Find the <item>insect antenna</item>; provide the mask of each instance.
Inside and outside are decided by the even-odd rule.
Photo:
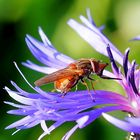
[[[99,76],[103,79],[107,79],[114,80],[123,80],[120,78],[114,77],[110,77],[103,75]]]

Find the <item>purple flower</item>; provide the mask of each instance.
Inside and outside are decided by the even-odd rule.
[[[98,90],[90,91],[95,100],[94,103],[89,95],[87,90],[81,91],[70,92],[63,98],[57,93],[52,93],[44,91],[38,87],[33,87],[27,80],[19,69],[15,62],[15,65],[22,76],[29,86],[34,90],[35,94],[31,93],[25,91],[19,87],[13,82],[11,82],[16,90],[12,90],[7,87],[5,89],[13,99],[20,103],[17,104],[10,102],[4,102],[18,109],[8,111],[9,114],[24,116],[23,118],[5,128],[7,129],[16,128],[17,131],[30,128],[40,124],[43,130],[43,132],[37,140],[41,140],[45,135],[52,133],[51,132],[55,129],[60,126],[64,123],[69,121],[76,122],[76,125],[64,135],[63,140],[68,140],[70,136],[74,133],[77,128],[82,128],[86,126],[92,122],[97,118],[103,115],[103,117],[111,123],[120,128],[126,131],[136,134],[140,134],[140,108],[139,110],[140,102],[140,94],[139,90],[140,84],[140,72],[135,61],[129,62],[128,59],[129,49],[127,49],[124,55],[102,34],[103,27],[97,27],[92,19],[89,10],[87,11],[88,19],[82,16],[80,18],[83,24],[79,23],[72,19],[69,20],[68,23],[78,34],[94,48],[100,53],[109,57],[111,62],[113,73],[106,70],[104,71],[104,75],[111,77],[121,78],[123,80],[115,80],[123,87],[126,94],[125,96],[111,91]],[[24,66],[45,74],[48,74],[63,68],[74,61],[73,59],[57,51],[50,42],[40,27],[39,29],[39,33],[43,42],[39,41],[28,35],[27,34],[26,41],[27,45],[32,53],[44,66],[39,66],[28,60],[27,62],[23,63]],[[131,116],[121,120],[107,114],[107,112],[118,111],[124,111]],[[50,120],[54,122],[49,128],[46,124],[46,121]],[[116,61],[123,67],[123,71],[117,66]],[[94,110],[93,107],[97,107]]]

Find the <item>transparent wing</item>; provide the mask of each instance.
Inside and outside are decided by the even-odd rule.
[[[53,82],[59,80],[63,78],[65,78],[69,76],[73,76],[77,74],[76,71],[66,68],[64,69],[62,69],[52,73],[43,77],[36,81],[35,82],[34,84],[37,86],[41,86],[45,84]]]

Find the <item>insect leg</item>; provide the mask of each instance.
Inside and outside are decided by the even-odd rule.
[[[51,92],[55,92],[57,90],[55,88],[51,90]]]
[[[87,78],[92,81],[93,80],[95,79],[91,78],[88,74]]]
[[[83,85],[85,85],[88,91],[88,93],[93,101],[95,101],[95,100],[92,95],[89,88],[87,83],[81,78],[81,81]]]
[[[88,75],[87,77],[90,81],[93,91],[94,90],[93,81],[95,80]]]
[[[78,88],[78,85],[76,83],[75,90],[76,92]]]
[[[63,92],[61,97],[63,98],[67,93],[66,91],[64,94]]]
[[[93,82],[94,81],[90,80],[90,83],[93,90],[95,90],[94,87]]]

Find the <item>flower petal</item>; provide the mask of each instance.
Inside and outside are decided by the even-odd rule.
[[[27,34],[26,40],[25,38],[27,44],[29,48],[32,53],[36,58],[37,59],[42,63],[48,66],[56,68],[61,68],[65,66],[66,64],[65,62],[63,66],[63,63],[55,58],[56,56],[57,58],[57,55],[61,54],[55,50],[56,49],[50,48],[48,47],[47,49],[46,46],[42,43],[38,41],[32,37],[28,35]]]
[[[135,80],[136,86],[138,89],[139,94],[140,92],[140,69],[137,69],[135,72]]]
[[[78,126],[79,125],[75,125],[72,129],[67,132],[63,137],[62,140],[68,140],[73,133],[77,130]]]
[[[132,63],[132,67],[130,71],[130,76],[129,77],[131,85],[135,93],[138,94],[138,90],[136,86],[135,79],[135,74],[134,74],[136,67],[136,62],[134,60]]]
[[[130,40],[131,41],[135,41],[136,39],[136,41],[139,40],[140,40],[140,35],[139,35],[135,37]]]
[[[39,26],[38,31],[43,42],[46,47],[55,48],[53,46],[43,31],[41,27],[40,28]]]
[[[44,131],[39,137],[38,140],[40,140],[45,136],[47,135],[55,129],[64,123],[64,120],[60,121],[60,120],[56,122],[48,128],[48,131]],[[48,134],[48,132],[49,132],[49,133]]]
[[[102,114],[103,116],[106,120],[114,125],[119,128],[129,132],[140,133],[140,129],[140,125],[138,127],[138,125],[136,125],[133,123],[126,121],[120,120],[105,113]],[[138,120],[139,125],[140,124],[140,122],[140,120]]]
[[[140,118],[131,117],[127,117],[125,120],[136,126],[140,127]]]
[[[88,21],[85,17],[81,16],[80,17],[81,21],[85,24],[87,25],[85,26],[79,23],[72,19],[71,18],[68,22],[68,25],[72,28],[86,41],[97,51],[102,54],[108,56],[106,49],[106,48],[108,45],[109,44],[115,60],[122,65],[123,63],[123,56],[121,52],[107,39],[95,25],[90,23],[90,21]]]
[[[93,110],[86,112],[85,112],[75,115],[75,118],[73,118],[79,120],[81,118],[85,117],[86,118],[85,121],[86,122],[81,125],[81,123],[80,121],[77,121],[77,123],[80,123],[80,124],[78,124],[80,129],[81,128],[82,128],[86,126],[92,122],[97,118],[101,116],[103,112],[107,112],[119,110],[121,110],[125,107],[119,106],[108,106],[104,107]]]
[[[42,44],[44,43],[40,42],[29,35],[28,34],[26,38],[25,39],[25,40],[27,44],[27,45],[32,53],[36,58],[37,59],[42,63],[48,66],[56,68],[60,68],[58,69],[66,67],[68,64],[74,61],[73,59],[67,56],[60,53],[54,48],[48,44],[49,45],[45,44]]]
[[[17,94],[17,92],[11,90],[7,87],[5,87],[6,92],[7,91],[10,96],[11,97],[17,101],[23,104],[29,105],[33,105],[34,99],[26,98]]]
[[[32,62],[28,60],[27,61],[22,63],[23,65],[31,69],[45,74],[49,74],[54,72],[58,70],[60,70],[55,68],[50,67],[42,66],[37,65]]]
[[[88,121],[89,117],[90,116],[86,115],[82,117],[77,120],[76,121],[79,126],[79,128],[83,128],[81,127]]]
[[[31,116],[27,116],[23,118],[18,121],[15,122],[5,128],[5,129],[9,129],[14,128],[20,126],[22,126],[23,124],[23,126],[30,122],[31,120],[32,122],[36,119]]]
[[[127,78],[128,66],[128,56],[130,51],[129,47],[125,52],[124,58],[123,61],[123,65],[125,77]]]
[[[45,132],[48,134],[50,134],[50,133],[45,121],[43,119],[40,124],[41,124],[41,127],[44,131]]]
[[[113,67],[113,68],[118,75],[119,71],[118,66],[117,66],[113,56],[112,53],[112,52],[109,46],[107,48],[107,52]]]

